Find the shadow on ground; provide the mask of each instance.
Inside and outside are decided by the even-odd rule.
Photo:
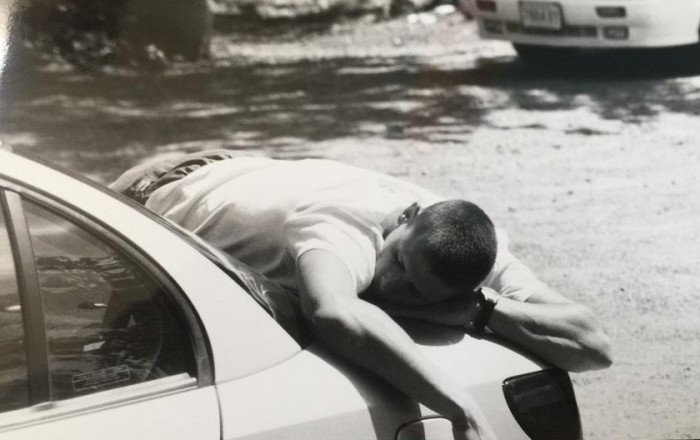
[[[98,179],[112,179],[118,171],[152,154],[210,148],[263,149],[275,154],[288,149],[303,157],[305,143],[355,137],[358,142],[375,137],[421,140],[434,143],[465,142],[472,131],[483,125],[495,126],[489,115],[502,110],[567,111],[584,107],[599,118],[639,124],[664,112],[699,114],[700,82],[677,79],[700,73],[700,68],[687,53],[697,53],[686,47],[687,51],[586,53],[575,67],[531,68],[511,57],[479,59],[461,67],[441,67],[425,57],[361,58],[350,57],[298,62],[251,62],[246,60],[175,69],[161,75],[115,72],[99,75],[87,75],[54,66],[10,70],[4,75],[0,120],[0,139]],[[588,135],[600,134],[593,129],[572,127]],[[536,122],[527,128],[545,128]]]

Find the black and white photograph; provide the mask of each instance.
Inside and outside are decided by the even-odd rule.
[[[700,440],[700,0],[0,0],[0,440]]]

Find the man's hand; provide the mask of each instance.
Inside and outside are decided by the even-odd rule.
[[[477,404],[470,395],[463,400],[463,414],[457,418],[453,417],[451,421],[453,425],[453,436],[454,440],[496,440],[496,436],[487,420]]]

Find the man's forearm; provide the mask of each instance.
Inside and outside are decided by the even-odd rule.
[[[302,309],[319,341],[338,354],[382,377],[407,395],[451,420],[457,429],[470,440],[486,440],[492,438],[488,424],[480,410],[469,394],[445,373],[435,366],[418,348],[406,333],[385,313],[377,307],[358,298],[354,290],[346,265],[331,253],[321,250],[312,250],[303,254],[298,260],[298,278],[301,289]]]
[[[360,300],[351,300],[344,303],[338,312],[321,312],[312,317],[312,326],[320,341],[334,351],[380,376],[414,399],[443,415],[458,423],[463,422],[465,405],[469,405],[471,399],[465,391],[445,373],[436,366],[418,349],[408,335],[379,308]]]
[[[558,367],[573,372],[609,367],[611,363],[610,344],[607,338],[600,328],[595,317],[588,309],[575,303],[525,303],[502,298],[494,310],[488,325],[493,332],[520,345]]]

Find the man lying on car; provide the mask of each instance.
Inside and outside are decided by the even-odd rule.
[[[420,187],[389,176],[327,160],[283,161],[219,151],[206,152],[130,169],[111,186],[188,229],[299,295],[305,317],[318,340],[339,354],[384,378],[408,395],[451,420],[456,430],[469,439],[493,438],[491,429],[471,396],[428,360],[390,315],[467,328],[476,333],[491,332],[516,343],[558,367],[574,372],[607,367],[611,364],[610,346],[592,311],[547,288],[509,250],[507,237],[477,205],[463,200],[446,200]]]

